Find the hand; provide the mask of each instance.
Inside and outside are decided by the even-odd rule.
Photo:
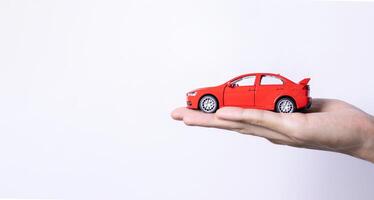
[[[263,137],[276,144],[280,144],[298,147],[332,151],[343,153],[374,162],[374,117],[345,102],[339,100],[323,99],[313,99],[312,108],[306,113],[277,113],[270,111],[251,109],[246,109],[235,107],[223,107],[213,114],[204,113],[200,111],[183,108],[175,109],[172,113],[172,118],[176,120],[183,120],[186,125],[193,126],[211,127],[230,130],[245,134]]]

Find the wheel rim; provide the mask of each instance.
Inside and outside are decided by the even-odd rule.
[[[215,110],[216,106],[216,102],[214,98],[212,97],[204,97],[201,101],[200,105],[201,109],[205,112],[213,112]]]
[[[293,111],[294,109],[294,105],[292,101],[288,99],[282,99],[278,104],[278,108],[279,112],[285,113],[289,113]]]

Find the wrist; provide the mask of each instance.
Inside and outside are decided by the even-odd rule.
[[[358,153],[357,157],[367,160],[373,163],[374,163],[374,117],[372,116],[370,116],[368,122],[367,129],[364,129],[364,135],[363,142],[364,140],[362,147]]]

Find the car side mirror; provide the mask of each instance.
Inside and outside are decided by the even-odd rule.
[[[228,85],[227,86],[231,88],[233,88],[237,85],[234,83],[230,82],[226,84]]]

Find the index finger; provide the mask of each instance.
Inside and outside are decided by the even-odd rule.
[[[224,107],[220,109],[219,109],[216,114],[218,118],[224,119],[227,120],[244,122],[250,124],[267,128],[275,131],[282,132],[286,132],[287,130],[286,125],[287,125],[284,121],[285,115],[287,114],[280,113],[276,113],[269,111],[265,110],[251,109],[245,109],[237,107]]]

